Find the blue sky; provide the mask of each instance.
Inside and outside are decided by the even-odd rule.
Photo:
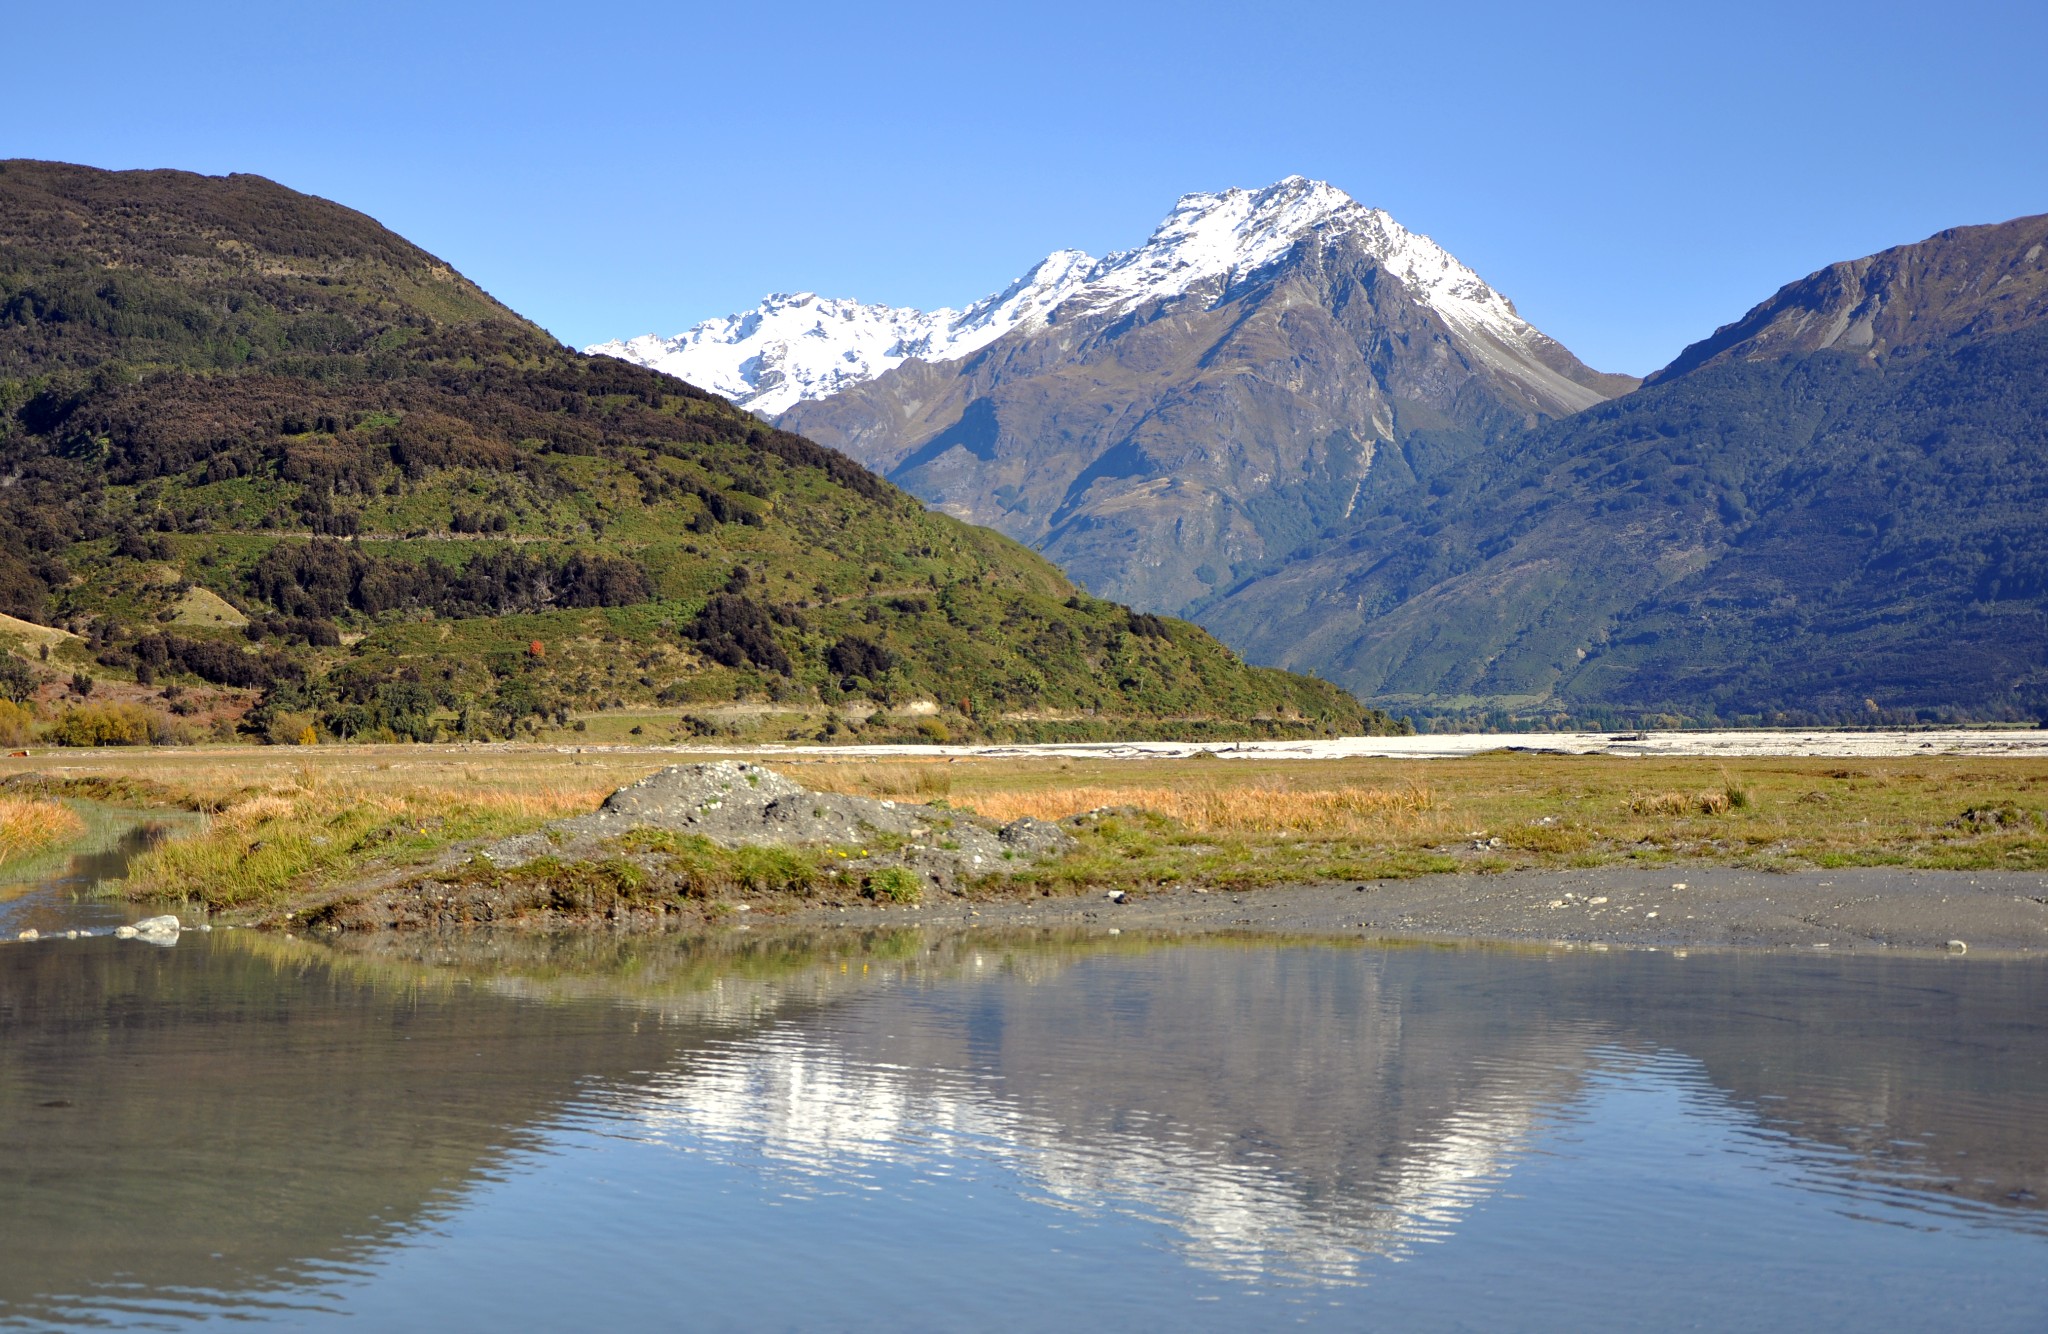
[[[440,255],[570,343],[678,328],[787,289],[903,304],[961,304],[1001,285],[1054,247],[1103,251],[1137,244],[1182,192],[1267,183],[1293,171],[1328,180],[1445,244],[1592,365],[1643,373],[1811,268],[1959,225],[2048,210],[2048,140],[2041,134],[2048,5],[2031,3],[1521,4],[1142,3],[930,4],[229,4],[14,5],[7,19],[11,94],[0,122],[0,155],[261,174],[363,210]]]

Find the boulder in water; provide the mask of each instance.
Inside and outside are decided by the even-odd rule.
[[[141,920],[133,924],[134,938],[156,945],[173,945],[177,942],[180,931],[180,924],[177,916],[168,914]]]

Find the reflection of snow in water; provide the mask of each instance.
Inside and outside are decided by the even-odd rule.
[[[999,1080],[849,1059],[824,1036],[787,1024],[730,1044],[661,1082],[634,1110],[657,1133],[687,1136],[702,1146],[753,1155],[794,1177],[873,1190],[879,1167],[934,1177],[954,1176],[978,1163],[999,1164],[1049,1207],[1121,1213],[1171,1228],[1189,1262],[1229,1278],[1356,1282],[1365,1255],[1400,1256],[1417,1243],[1445,1239],[1468,1209],[1501,1186],[1533,1125],[1536,1099],[1510,1091],[1483,1097],[1444,1116],[1436,1133],[1404,1146],[1369,1189],[1318,1207],[1292,1186],[1282,1161],[1265,1166],[1230,1161],[1186,1143],[1162,1118],[1127,1120],[1123,1129],[1090,1129],[1083,1138],[1048,1118],[1028,1114],[998,1091]]]

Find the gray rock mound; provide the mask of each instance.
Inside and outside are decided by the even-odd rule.
[[[965,811],[883,799],[810,791],[776,771],[746,762],[721,761],[670,767],[612,793],[596,813],[556,822],[540,832],[500,841],[479,854],[499,867],[514,867],[547,855],[569,858],[593,854],[631,830],[648,828],[698,835],[722,846],[828,846],[849,851],[846,870],[857,873],[891,864],[909,867],[944,887],[1068,852],[1077,845],[1073,835],[1058,825],[1026,817],[1003,826]]]

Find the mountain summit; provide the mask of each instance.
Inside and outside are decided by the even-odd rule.
[[[1006,289],[960,311],[918,312],[793,296],[664,341],[646,338],[594,348],[671,371],[848,453],[934,505],[1038,547],[1094,590],[1161,611],[1187,607],[1337,531],[1381,478],[1407,486],[1435,460],[1462,456],[1533,423],[1569,415],[1633,387],[1632,378],[1597,374],[1518,315],[1512,303],[1437,244],[1328,184],[1293,175],[1267,188],[1184,195],[1141,247],[1096,259],[1077,251],[1055,252]]]
[[[1080,250],[1056,250],[1004,289],[960,309],[921,310],[822,297],[810,292],[772,294],[751,311],[705,321],[671,338],[653,334],[601,343],[586,349],[667,371],[771,418],[802,401],[827,398],[912,359],[935,363],[962,358],[1015,331],[1029,332],[1084,316],[1113,316],[1202,289],[1221,290],[1279,263],[1307,239],[1349,236],[1412,290],[1417,300],[1467,336],[1494,349],[1501,369],[1525,382],[1532,404],[1545,411],[1574,411],[1610,396],[1557,366],[1558,346],[1517,314],[1513,304],[1427,236],[1411,232],[1383,210],[1365,207],[1332,185],[1294,175],[1264,189],[1185,194],[1142,246],[1097,259]]]
[[[2037,218],[2005,223],[1952,228],[1918,243],[1897,246],[1867,257],[1833,264],[1786,286],[1737,321],[1685,349],[1671,365],[1649,377],[1649,384],[1665,383],[1703,367],[1737,361],[1753,362],[1826,351],[1857,354],[1870,363],[1905,361],[1959,339],[1988,337],[2038,324],[2048,316],[2048,264]]]

